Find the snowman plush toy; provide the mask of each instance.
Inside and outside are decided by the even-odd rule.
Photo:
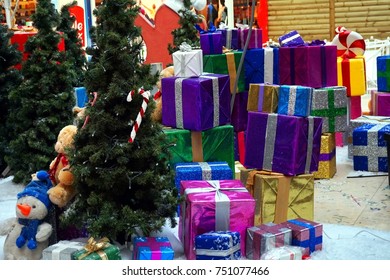
[[[47,215],[52,205],[47,193],[48,189],[52,187],[48,172],[44,171],[39,171],[34,174],[31,182],[21,192],[17,194],[16,213],[16,217],[9,219],[1,228],[0,235],[7,235],[3,246],[4,252],[4,258],[8,260],[39,260],[42,256],[42,252],[49,244],[49,238],[52,233],[52,226],[48,223],[44,222],[44,219]]]

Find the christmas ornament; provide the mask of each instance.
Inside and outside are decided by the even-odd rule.
[[[362,56],[365,51],[365,42],[362,36],[358,33],[354,31],[350,31],[343,27],[340,26],[336,28],[336,33],[338,33],[334,38],[331,44],[337,46],[337,56],[342,57],[349,58],[353,58],[357,56]]]
[[[136,134],[142,121],[142,119],[145,113],[149,100],[150,96],[150,92],[149,91],[145,91],[142,89],[140,89],[139,92],[143,97],[143,101],[141,107],[141,108],[138,114],[132,129],[129,140],[128,141],[129,143],[133,143],[136,136]],[[135,93],[136,92],[132,91],[128,94],[127,99],[128,100],[126,101],[131,102]]]

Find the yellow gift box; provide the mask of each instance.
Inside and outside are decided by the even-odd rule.
[[[251,83],[249,86],[248,96],[247,111],[263,112],[272,113],[276,113],[277,111],[279,91],[279,85],[259,84]]]
[[[245,168],[241,163],[240,161],[235,161],[235,179],[240,180],[241,170],[245,170]]]
[[[336,150],[335,133],[323,133],[321,136],[321,143],[319,161],[319,166],[317,171],[313,173],[315,179],[326,179],[331,178],[335,175],[337,171],[336,164]]]
[[[347,96],[360,96],[366,94],[366,76],[365,61],[364,57],[347,58],[337,57],[337,68],[338,86],[345,86],[347,89]]]
[[[243,170],[241,174],[241,181],[246,180],[246,187],[255,199],[256,203],[254,223],[256,225],[272,222],[277,224],[292,219],[301,218],[309,220],[314,220],[314,178],[313,174],[305,174],[294,176],[286,176],[280,173],[254,170]]]

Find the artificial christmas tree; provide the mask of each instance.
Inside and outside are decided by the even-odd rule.
[[[9,112],[9,108],[8,95],[10,90],[20,84],[22,76],[18,70],[13,67],[21,62],[21,54],[15,46],[9,44],[9,39],[13,36],[13,32],[9,32],[6,25],[0,24],[0,172],[6,168],[6,164],[4,160],[4,156],[9,142],[11,140],[9,132],[12,127],[7,127],[6,122]],[[3,22],[3,17],[0,13],[0,22]]]
[[[75,200],[63,217],[64,224],[73,224],[86,228],[89,234],[95,238],[106,237],[121,243],[129,236],[139,230],[146,235],[163,227],[167,219],[174,228],[176,223],[175,216],[178,195],[174,183],[173,171],[167,163],[169,154],[164,146],[166,139],[161,129],[161,125],[150,119],[156,104],[151,100],[148,104],[147,93],[139,94],[137,89],[149,90],[157,81],[157,75],[150,75],[150,65],[140,64],[140,54],[142,46],[140,39],[140,29],[133,24],[139,10],[134,0],[106,0],[94,12],[97,20],[91,36],[94,48],[86,48],[91,57],[86,74],[85,85],[88,93],[95,93],[96,99],[87,105],[85,112],[87,117],[78,124],[79,130],[75,138],[74,149],[70,154],[71,169],[76,179],[75,186],[78,192]]]
[[[180,19],[179,21],[180,27],[172,31],[173,39],[173,45],[169,44],[168,49],[169,53],[171,54],[179,50],[180,46],[184,41],[194,48],[200,48],[199,33],[195,26],[201,24],[201,19],[197,15],[191,8],[192,4],[190,0],[184,0],[183,2],[184,6],[183,9],[179,10]]]
[[[29,37],[24,49],[30,54],[22,66],[23,81],[19,87],[11,91],[9,96],[10,104],[10,115],[8,123],[13,128],[11,132],[12,139],[9,144],[9,152],[6,156],[6,161],[10,167],[14,176],[13,181],[17,183],[27,182],[31,180],[31,174],[42,169],[48,169],[50,162],[55,156],[54,145],[59,131],[65,126],[73,122],[72,109],[74,105],[74,100],[70,67],[72,62],[67,62],[65,52],[60,52],[57,47],[60,40],[60,34],[54,30],[59,22],[59,16],[50,0],[39,0],[37,4],[36,13],[32,15],[33,25],[38,31],[36,35]]]
[[[73,80],[72,85],[75,87],[79,87],[83,86],[86,63],[86,58],[82,46],[82,42],[78,35],[77,29],[73,27],[76,17],[72,16],[69,9],[77,5],[77,0],[72,2],[61,7],[60,14],[60,22],[57,28],[57,31],[62,33],[65,43],[66,55],[66,59],[72,66],[73,73],[72,76]]]

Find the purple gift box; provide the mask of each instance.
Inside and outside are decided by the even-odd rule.
[[[383,92],[375,90],[371,90],[371,102],[373,114],[375,116],[390,116],[390,92]]]
[[[222,54],[223,47],[222,42],[222,34],[220,31],[218,31],[214,32],[200,33],[200,45],[204,55],[218,54]]]
[[[254,28],[253,28],[251,32],[250,40],[248,45],[248,49],[255,49],[262,48],[262,29]],[[239,30],[238,28],[239,40],[240,48],[243,50],[248,36],[249,30],[249,28],[240,28]]]
[[[226,47],[227,49],[231,49],[236,50],[240,48],[239,45],[239,40],[238,29],[236,28],[226,28],[224,29],[218,29],[222,34],[222,46]]]
[[[281,224],[268,223],[253,227],[247,228],[246,243],[247,244],[246,251],[246,257],[249,259],[259,260],[263,254],[274,248],[283,247],[281,246],[291,245],[292,237],[292,230]]]
[[[279,37],[279,42],[280,46],[284,47],[285,46],[300,46],[305,45],[305,42],[299,33],[295,30],[292,31]]]
[[[216,74],[208,74],[203,76],[186,78],[174,77],[162,78],[162,89],[163,93],[162,98],[162,124],[166,126],[177,128],[181,128],[194,131],[202,131],[230,123],[230,80],[228,75]]]
[[[248,168],[254,168],[272,171],[292,176],[311,173],[318,170],[322,128],[322,118],[318,117],[300,117],[276,114],[271,114],[259,112],[248,112],[248,117],[245,160],[244,165]]]
[[[247,109],[248,97],[248,91],[246,91],[235,94],[235,99],[233,107],[233,109],[231,117],[231,123],[234,128],[234,131],[237,132],[241,131],[245,131],[247,127],[248,113]]]
[[[290,47],[281,47],[279,50],[279,58],[280,84],[289,85],[297,85],[318,88],[324,87],[337,86],[337,46],[331,45],[326,46],[312,46]]]
[[[203,181],[200,180],[196,181],[181,181],[181,196],[185,198],[181,206],[179,222],[179,235],[184,247],[184,252],[187,259],[192,260],[196,259],[195,244],[195,240],[196,236],[212,231],[235,231],[240,233],[240,236],[245,236],[247,228],[253,226],[255,206],[255,200],[247,190],[240,180],[223,180]],[[241,239],[241,252],[245,252],[245,242]]]

